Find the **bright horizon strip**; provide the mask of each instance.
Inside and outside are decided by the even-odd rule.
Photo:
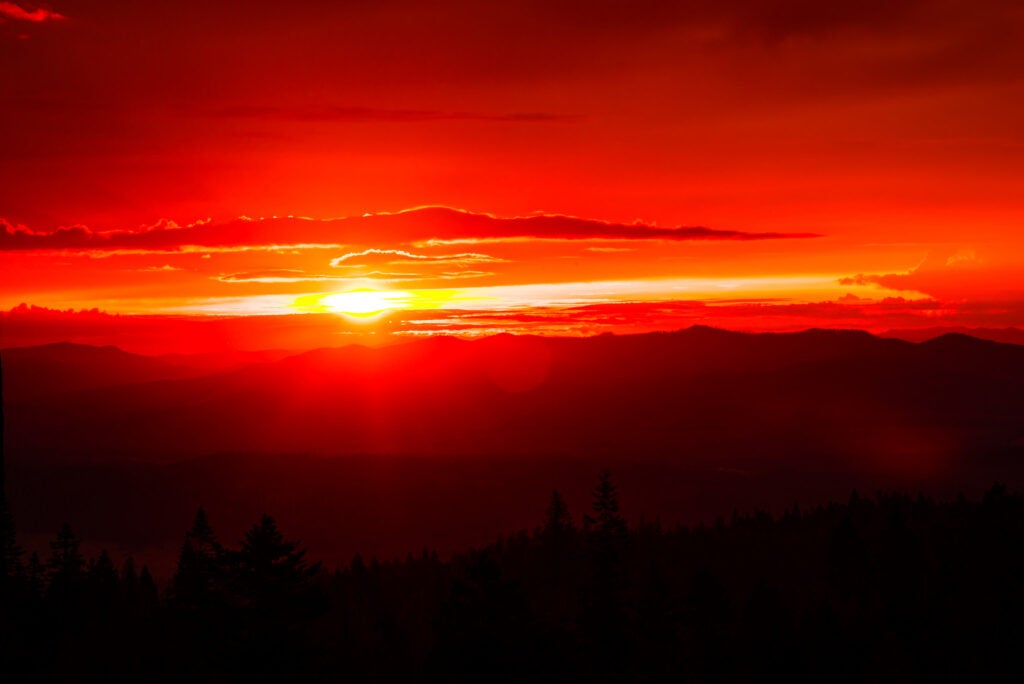
[[[247,316],[313,313],[342,313],[327,298],[368,290],[379,294],[379,306],[373,313],[407,310],[441,310],[502,311],[539,307],[565,307],[631,301],[655,302],[676,300],[725,301],[740,299],[781,299],[806,302],[830,300],[851,294],[866,300],[878,300],[888,296],[901,296],[907,299],[920,299],[926,297],[905,292],[896,293],[871,285],[839,285],[837,275],[817,275],[793,276],[617,280],[484,286],[455,289],[426,288],[393,290],[385,287],[365,287],[300,295],[284,294],[197,298],[185,302],[162,299],[132,300],[106,302],[104,309],[111,313],[161,315]]]

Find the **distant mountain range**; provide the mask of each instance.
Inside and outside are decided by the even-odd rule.
[[[852,488],[900,487],[946,493],[988,487],[995,479],[1024,485],[1024,347],[949,333],[918,344],[854,331],[816,330],[784,334],[743,334],[695,326],[673,333],[575,338],[497,336],[473,341],[445,337],[421,339],[375,348],[352,346],[292,354],[271,352],[233,357],[143,357],[111,348],[64,344],[3,350],[9,479],[14,514],[28,533],[51,532],[64,519],[82,520],[96,537],[130,549],[170,543],[200,502],[232,532],[266,509],[276,511],[313,549],[397,553],[426,541],[442,549],[476,543],[534,520],[543,504],[532,497],[556,485],[581,515],[593,474],[608,466],[619,476],[627,510],[668,519],[700,518],[733,510],[846,497]]]
[[[8,445],[14,455],[95,460],[171,460],[224,452],[345,454],[586,456],[630,453],[632,458],[673,458],[747,461],[799,454],[821,458],[897,460],[908,452],[936,454],[1017,446],[1024,433],[1024,348],[951,333],[917,344],[851,331],[817,330],[786,334],[743,334],[695,326],[679,332],[585,338],[548,338],[501,335],[475,341],[438,337],[373,348],[354,346],[317,350],[279,358],[276,353],[189,363],[189,357],[148,358],[107,347],[61,344],[4,351],[10,426]]]

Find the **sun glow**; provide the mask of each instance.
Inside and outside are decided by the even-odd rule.
[[[359,318],[371,318],[388,311],[398,309],[409,308],[409,294],[401,291],[386,291],[363,289],[327,295],[320,300],[320,304],[329,311]]]

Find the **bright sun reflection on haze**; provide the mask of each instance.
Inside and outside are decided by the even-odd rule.
[[[329,311],[359,318],[371,318],[390,310],[406,308],[409,306],[409,293],[398,291],[383,291],[367,289],[363,289],[327,295],[320,300],[320,304]]]
[[[351,319],[361,321],[369,321],[389,312],[401,310],[431,310],[443,308],[458,303],[464,306],[480,298],[465,295],[461,291],[441,289],[411,290],[387,290],[366,287],[342,292],[309,294],[300,296],[291,301],[288,306],[291,310],[306,313],[324,313],[339,314]]]

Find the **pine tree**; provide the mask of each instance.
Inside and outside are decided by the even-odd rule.
[[[116,568],[106,549],[103,549],[98,557],[90,562],[87,577],[90,596],[94,603],[94,608],[101,610],[108,610],[113,606],[117,599],[119,591],[119,579]]]
[[[48,597],[59,602],[68,602],[77,599],[85,574],[85,560],[80,550],[80,541],[76,536],[69,524],[65,522],[54,541],[50,542],[51,556],[47,563],[49,574],[49,580]]]
[[[51,556],[48,565],[51,571],[56,574],[61,573],[72,575],[79,575],[83,572],[85,565],[85,560],[80,551],[80,540],[76,537],[69,523],[64,523],[54,541],[50,542]]]
[[[10,579],[21,577],[25,571],[22,559],[25,550],[17,544],[16,534],[12,516],[6,504],[5,497],[0,503],[0,532],[2,545],[3,577],[5,583]]]
[[[5,589],[8,585],[8,579],[20,574],[22,569],[21,558],[23,551],[17,544],[13,519],[8,506],[6,494],[6,468],[4,446],[4,437],[5,423],[4,414],[2,361],[0,361],[0,543],[3,547],[0,557],[0,578]]]
[[[6,470],[4,434],[5,430],[5,417],[4,413],[2,357],[0,357],[0,510],[3,516],[0,521],[3,526],[2,533],[5,551],[0,560],[3,565],[0,569],[0,577],[6,578],[10,573],[6,551],[8,532],[8,524],[11,522],[10,533],[13,538],[13,521],[10,516],[6,496]]]
[[[196,609],[207,607],[222,599],[222,586],[224,578],[224,549],[218,541],[209,523],[204,509],[200,507],[197,511],[192,527],[186,535],[181,549],[175,574],[172,580],[171,595],[175,605]]]
[[[309,567],[304,559],[306,551],[299,548],[298,542],[285,540],[272,516],[264,515],[244,536],[240,550],[231,555],[236,589],[240,590],[242,601],[249,605],[274,610],[282,609],[289,600],[301,595],[310,588],[310,581],[319,569],[319,563]]]
[[[134,556],[128,555],[123,562],[121,572],[121,578],[122,584],[133,588],[137,585],[138,577],[138,573],[135,567]]]
[[[203,507],[199,507],[191,529],[188,533],[188,537],[198,552],[207,557],[214,557],[222,551],[222,547],[217,540]]]
[[[594,516],[586,516],[592,544],[598,547],[606,548],[623,543],[628,535],[628,525],[624,517],[620,516],[617,487],[612,483],[610,474],[607,470],[599,473],[599,480],[592,493],[593,497],[592,508]]]
[[[541,532],[542,538],[549,540],[563,540],[576,530],[564,499],[557,490],[553,490],[549,505],[545,512],[545,520]]]
[[[37,552],[33,552],[29,558],[27,572],[28,590],[37,598],[42,598],[46,588],[46,581],[47,571]]]
[[[139,581],[138,585],[139,591],[137,604],[141,612],[148,614],[153,612],[159,605],[159,593],[155,582],[149,570],[148,566],[144,565],[139,574]]]
[[[128,556],[123,563],[120,576],[121,595],[124,603],[129,606],[133,604],[138,594],[138,586],[139,582],[134,560],[132,556]]]
[[[577,531],[563,497],[558,491],[554,490],[545,513],[545,520],[536,533],[539,544],[539,572],[534,580],[537,588],[536,609],[554,624],[564,627],[573,621],[577,610],[578,596],[575,590],[578,580],[578,542]]]
[[[590,576],[583,607],[583,620],[585,635],[591,654],[592,676],[597,679],[620,680],[628,657],[626,640],[624,636],[625,616],[622,605],[622,595],[626,585],[624,555],[629,541],[627,521],[619,513],[618,493],[608,471],[602,471],[593,492],[592,515],[585,516],[590,562]]]
[[[307,565],[304,551],[297,542],[285,540],[272,517],[264,515],[245,535],[239,550],[230,554],[232,586],[244,615],[245,631],[240,657],[242,678],[257,677],[267,680],[304,680],[312,677],[312,672],[305,674],[302,667],[311,667],[317,656],[310,646],[311,640],[305,631],[311,619],[325,608],[322,597],[313,584],[312,578],[319,570],[319,564]]]

